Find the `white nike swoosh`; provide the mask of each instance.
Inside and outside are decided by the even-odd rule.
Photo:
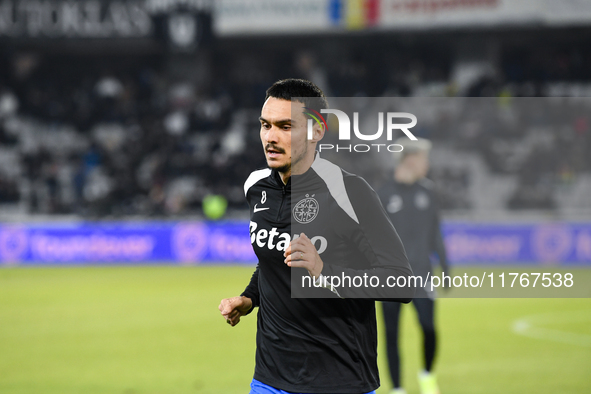
[[[253,210],[253,214],[254,213],[261,211],[268,210],[269,208],[270,207],[264,208],[257,208],[258,203],[257,205],[256,203]]]

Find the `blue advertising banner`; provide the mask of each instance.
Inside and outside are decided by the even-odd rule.
[[[574,264],[591,264],[591,223],[560,223],[512,224],[472,223],[444,223],[443,229],[444,238],[450,261],[455,264],[470,263],[526,263],[559,264],[563,263]]]
[[[221,222],[217,223],[195,222],[139,222],[137,223],[87,223],[76,225],[45,224],[7,225],[0,226],[0,263],[9,264],[42,264],[49,263],[72,264],[108,263],[189,263],[214,262],[249,263],[257,262],[252,249],[248,232],[248,222]]]
[[[0,264],[8,265],[17,264],[140,264],[161,263],[174,264],[227,263],[250,264],[256,263],[256,257],[252,250],[247,222],[123,222],[117,223],[98,222],[94,223],[68,224],[49,223],[37,224],[0,224]],[[442,227],[450,261],[454,264],[488,264],[492,263],[521,264],[563,264],[578,265],[591,264],[591,223],[536,223],[508,224],[447,222]]]

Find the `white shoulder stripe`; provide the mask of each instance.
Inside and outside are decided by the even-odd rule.
[[[262,179],[268,177],[271,173],[271,169],[267,168],[268,169],[263,169],[255,171],[252,172],[246,181],[244,185],[244,190],[245,196],[246,196],[249,189],[256,183]]]
[[[341,168],[334,164],[324,159],[317,157],[313,163],[312,168],[326,184],[330,193],[337,203],[355,222],[359,224],[359,221],[348,196],[345,186]]]

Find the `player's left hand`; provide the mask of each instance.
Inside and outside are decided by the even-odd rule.
[[[315,279],[319,277],[322,271],[324,264],[312,242],[304,233],[301,233],[299,237],[292,241],[284,253],[285,258],[284,263],[291,267],[301,267],[307,269],[310,275]]]

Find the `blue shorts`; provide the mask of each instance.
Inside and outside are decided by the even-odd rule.
[[[255,379],[253,379],[251,383],[251,390],[249,394],[295,394],[297,393],[292,393],[277,389],[263,383]],[[375,390],[371,392],[365,394],[375,394]]]

